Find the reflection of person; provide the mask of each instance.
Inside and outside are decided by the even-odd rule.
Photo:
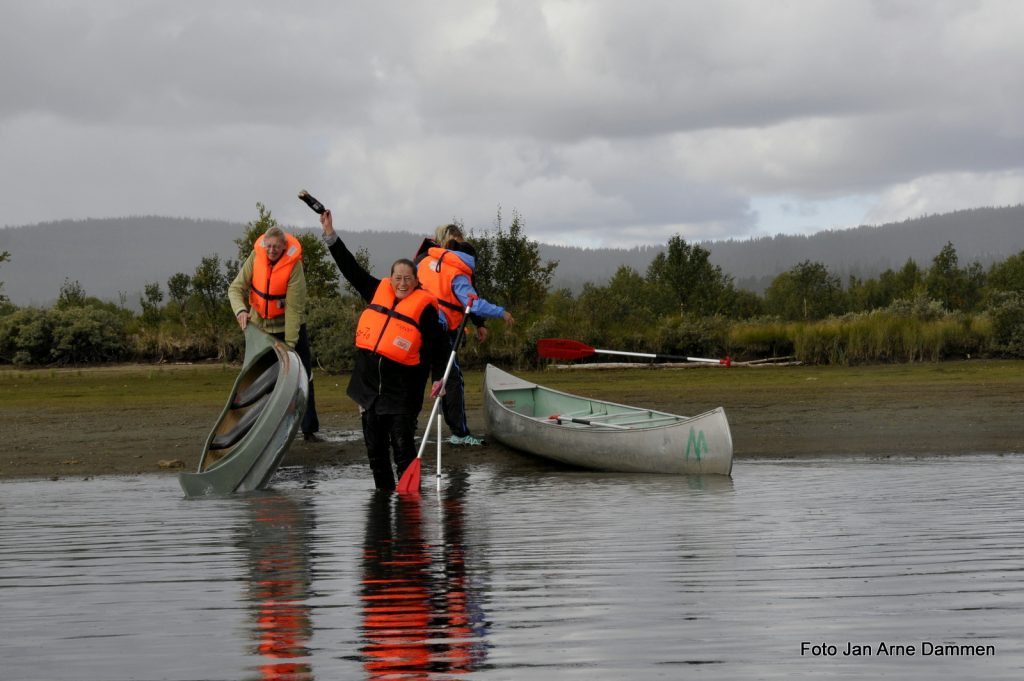
[[[306,325],[307,290],[302,260],[301,244],[294,236],[285,232],[280,227],[274,226],[257,239],[253,249],[229,287],[229,301],[242,331],[250,323],[281,340],[297,352],[309,377],[307,404],[301,426],[304,437],[308,440],[314,439],[319,426],[314,397],[311,350]]]
[[[422,519],[418,500],[410,501],[403,495],[388,495],[374,492],[369,503],[363,557],[363,588],[361,593],[364,645],[362,649],[364,667],[370,677],[397,678],[401,675],[427,675],[431,670],[431,631],[430,554],[422,536]],[[399,504],[397,524],[392,522],[392,500]]]
[[[446,321],[452,350],[457,350],[459,339],[458,328],[471,301],[471,318],[502,318],[509,327],[515,322],[513,316],[503,308],[479,297],[472,282],[476,264],[476,253],[474,248],[463,236],[457,225],[448,225],[437,229],[437,238],[443,240],[438,245],[430,246],[418,258],[417,275],[422,286],[437,297],[439,308]],[[470,433],[465,411],[464,380],[457,357],[447,381],[442,399],[442,408],[446,422],[452,434],[449,442],[454,445],[480,445],[484,442]],[[486,328],[475,323],[480,341],[486,339]]]
[[[254,650],[260,657],[259,672],[266,681],[311,681],[314,677],[310,663],[311,652],[308,646],[313,630],[309,604],[311,577],[309,538],[311,530],[312,510],[307,507],[308,500],[297,500],[284,494],[272,493],[248,497],[245,501],[252,522],[241,535],[240,543],[246,550],[249,574],[248,599],[253,609],[254,624],[252,636],[257,643]]]
[[[390,277],[382,280],[374,277],[362,267],[334,231],[330,210],[321,215],[325,243],[344,277],[368,304],[357,322],[355,364],[347,390],[347,395],[359,405],[366,448],[376,487],[382,490],[394,490],[396,485],[391,463],[391,452],[399,479],[416,456],[415,435],[416,421],[423,404],[425,383],[429,372],[434,376],[433,396],[442,389],[440,380],[445,373],[450,347],[440,322],[435,299],[418,284],[413,263],[405,258],[392,264]]]
[[[369,501],[363,558],[362,607],[364,645],[362,649],[364,667],[372,678],[426,678],[435,674],[464,674],[480,669],[486,657],[485,623],[476,598],[467,593],[466,554],[463,542],[463,511],[460,498],[446,498],[444,519],[445,551],[441,563],[432,557],[432,546],[425,538],[423,513],[419,499],[400,495],[388,495],[377,492]]]

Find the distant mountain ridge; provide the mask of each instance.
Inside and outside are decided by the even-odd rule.
[[[158,282],[166,293],[166,280],[177,272],[193,273],[203,256],[215,253],[226,259],[238,256],[234,240],[244,233],[243,223],[153,216],[71,220],[0,229],[0,251],[10,251],[11,260],[0,265],[3,292],[17,305],[49,305],[55,300],[65,279],[79,282],[87,294],[118,302],[122,295],[129,306],[136,307],[145,283]],[[805,260],[821,262],[845,281],[848,274],[870,278],[889,268],[898,269],[910,258],[926,267],[948,241],[954,244],[962,266],[977,260],[985,266],[1024,250],[1024,205],[999,208],[977,208],[882,225],[824,231],[808,236],[779,235],[745,240],[696,242],[711,253],[711,261],[733,276],[738,286],[760,292],[776,275]],[[559,261],[552,285],[579,290],[585,282],[602,285],[624,264],[642,273],[664,246],[627,249],[590,249],[540,244],[541,259]],[[385,273],[394,259],[411,256],[425,235],[406,232],[340,230],[339,234],[353,250],[367,248],[375,274]]]
[[[946,243],[952,243],[956,249],[961,267],[976,261],[986,267],[1024,250],[1024,204],[1009,207],[970,209],[906,220],[902,222],[840,230],[828,230],[809,235],[780,235],[740,241],[730,240],[700,244],[711,252],[712,261],[734,276],[738,286],[760,292],[778,274],[805,260],[823,263],[845,283],[849,274],[864,278],[875,277],[887,269],[900,269],[909,258],[926,268]]]

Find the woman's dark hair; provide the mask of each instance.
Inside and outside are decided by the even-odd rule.
[[[474,246],[470,242],[466,241],[456,242],[449,250],[454,250],[469,254],[475,258],[477,256],[477,252]]]
[[[402,258],[397,260],[392,264],[390,273],[394,275],[395,267],[399,265],[407,265],[413,272],[415,277],[416,273],[416,266],[413,261],[407,258]]]

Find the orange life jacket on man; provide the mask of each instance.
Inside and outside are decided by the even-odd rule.
[[[465,308],[454,293],[452,286],[455,277],[461,275],[472,278],[473,270],[456,253],[440,247],[430,247],[427,252],[427,257],[423,258],[418,266],[417,277],[421,286],[436,297],[438,305],[443,309],[450,330],[456,329],[462,321]]]
[[[265,234],[258,238],[254,245],[253,273],[249,298],[250,306],[264,319],[271,319],[284,314],[288,282],[296,262],[301,259],[302,251],[300,242],[293,235],[285,233],[285,251],[276,262],[270,263],[264,243]]]
[[[419,364],[422,335],[419,324],[422,313],[427,306],[436,304],[431,294],[421,288],[414,289],[402,300],[397,299],[390,279],[383,279],[369,304],[362,313],[358,321],[355,337],[356,347],[369,350],[401,364],[413,366]]]

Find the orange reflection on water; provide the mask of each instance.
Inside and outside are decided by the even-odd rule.
[[[310,589],[309,536],[310,511],[286,495],[268,494],[248,498],[252,520],[252,536],[244,540],[249,552],[249,601],[255,604],[255,625],[253,635],[257,642],[256,651],[264,661],[257,667],[261,678],[267,681],[313,681],[314,677],[310,663],[302,660],[311,656],[307,644],[312,632],[310,610],[307,603]]]
[[[467,673],[477,669],[484,658],[485,648],[478,633],[471,625],[466,588],[466,579],[461,530],[461,502],[446,501],[444,523],[445,535],[438,558],[431,555],[431,547],[425,540],[420,497],[377,493],[369,501],[367,529],[363,557],[364,574],[361,597],[363,622],[363,664],[370,677],[376,679],[427,679]]]

